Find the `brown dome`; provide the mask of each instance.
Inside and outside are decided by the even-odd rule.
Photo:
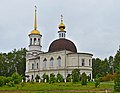
[[[77,49],[74,43],[71,41],[67,39],[58,39],[54,41],[53,41],[50,46],[49,48],[49,52],[54,52],[63,50],[67,50],[73,52],[77,52]]]

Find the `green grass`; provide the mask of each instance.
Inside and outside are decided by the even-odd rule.
[[[114,83],[112,82],[103,82],[101,83],[99,88],[95,88],[94,83],[92,82],[88,83],[86,86],[82,86],[80,83],[74,84],[70,82],[68,83],[56,83],[52,84],[46,83],[33,83],[35,84],[29,83],[25,83],[23,87],[22,88],[21,84],[14,86],[16,87],[12,87],[6,86],[0,87],[0,91],[8,91],[6,90],[11,91],[17,91],[14,93],[20,93],[18,92],[27,93],[25,92],[30,93],[57,93],[55,92],[60,93],[67,93],[65,92],[70,93],[75,93],[80,91],[81,93],[85,93],[92,90],[92,92],[90,93],[98,93],[98,91],[103,91],[107,90],[111,91],[115,90],[112,88],[114,87]],[[116,92],[110,92],[113,93],[118,93]],[[18,85],[18,90],[17,88]]]

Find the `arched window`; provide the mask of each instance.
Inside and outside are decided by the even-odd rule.
[[[85,66],[85,59],[82,59],[82,66]]]
[[[40,38],[38,38],[38,42],[40,46]]]
[[[46,57],[43,61],[43,69],[47,68],[46,67],[47,60]]]
[[[37,64],[37,70],[38,68],[38,62]]]
[[[34,63],[32,63],[32,69],[34,69]]]
[[[61,67],[61,57],[60,56],[57,58],[58,62],[58,67]]]
[[[36,38],[34,38],[34,45],[36,45]]]
[[[33,74],[31,79],[33,80],[34,77]]]
[[[54,63],[54,61],[53,56],[50,60],[50,67],[53,67]]]

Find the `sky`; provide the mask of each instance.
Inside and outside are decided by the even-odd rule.
[[[66,26],[67,36],[66,38],[69,39],[74,42],[77,48],[78,52],[92,53],[94,56],[92,57],[98,57],[103,59],[110,56],[114,56],[119,48],[120,42],[120,0],[0,0],[0,52],[6,52],[6,53],[11,51],[14,49],[27,48],[28,50],[29,39],[28,34],[33,30],[34,14],[34,7],[36,4],[37,8],[37,18],[38,30],[41,32],[42,36],[42,50],[47,52],[50,44],[53,40],[58,39],[58,26],[60,22],[60,16],[62,13],[65,26]]]

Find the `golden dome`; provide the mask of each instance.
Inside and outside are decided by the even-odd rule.
[[[59,27],[65,27],[65,26],[62,22],[61,24],[60,22]]]
[[[30,33],[33,34],[38,34],[39,36],[40,32],[38,30],[34,30]]]
[[[60,31],[64,31],[65,27],[65,25],[63,23],[63,16],[61,14],[61,22],[58,27],[59,27]]]

